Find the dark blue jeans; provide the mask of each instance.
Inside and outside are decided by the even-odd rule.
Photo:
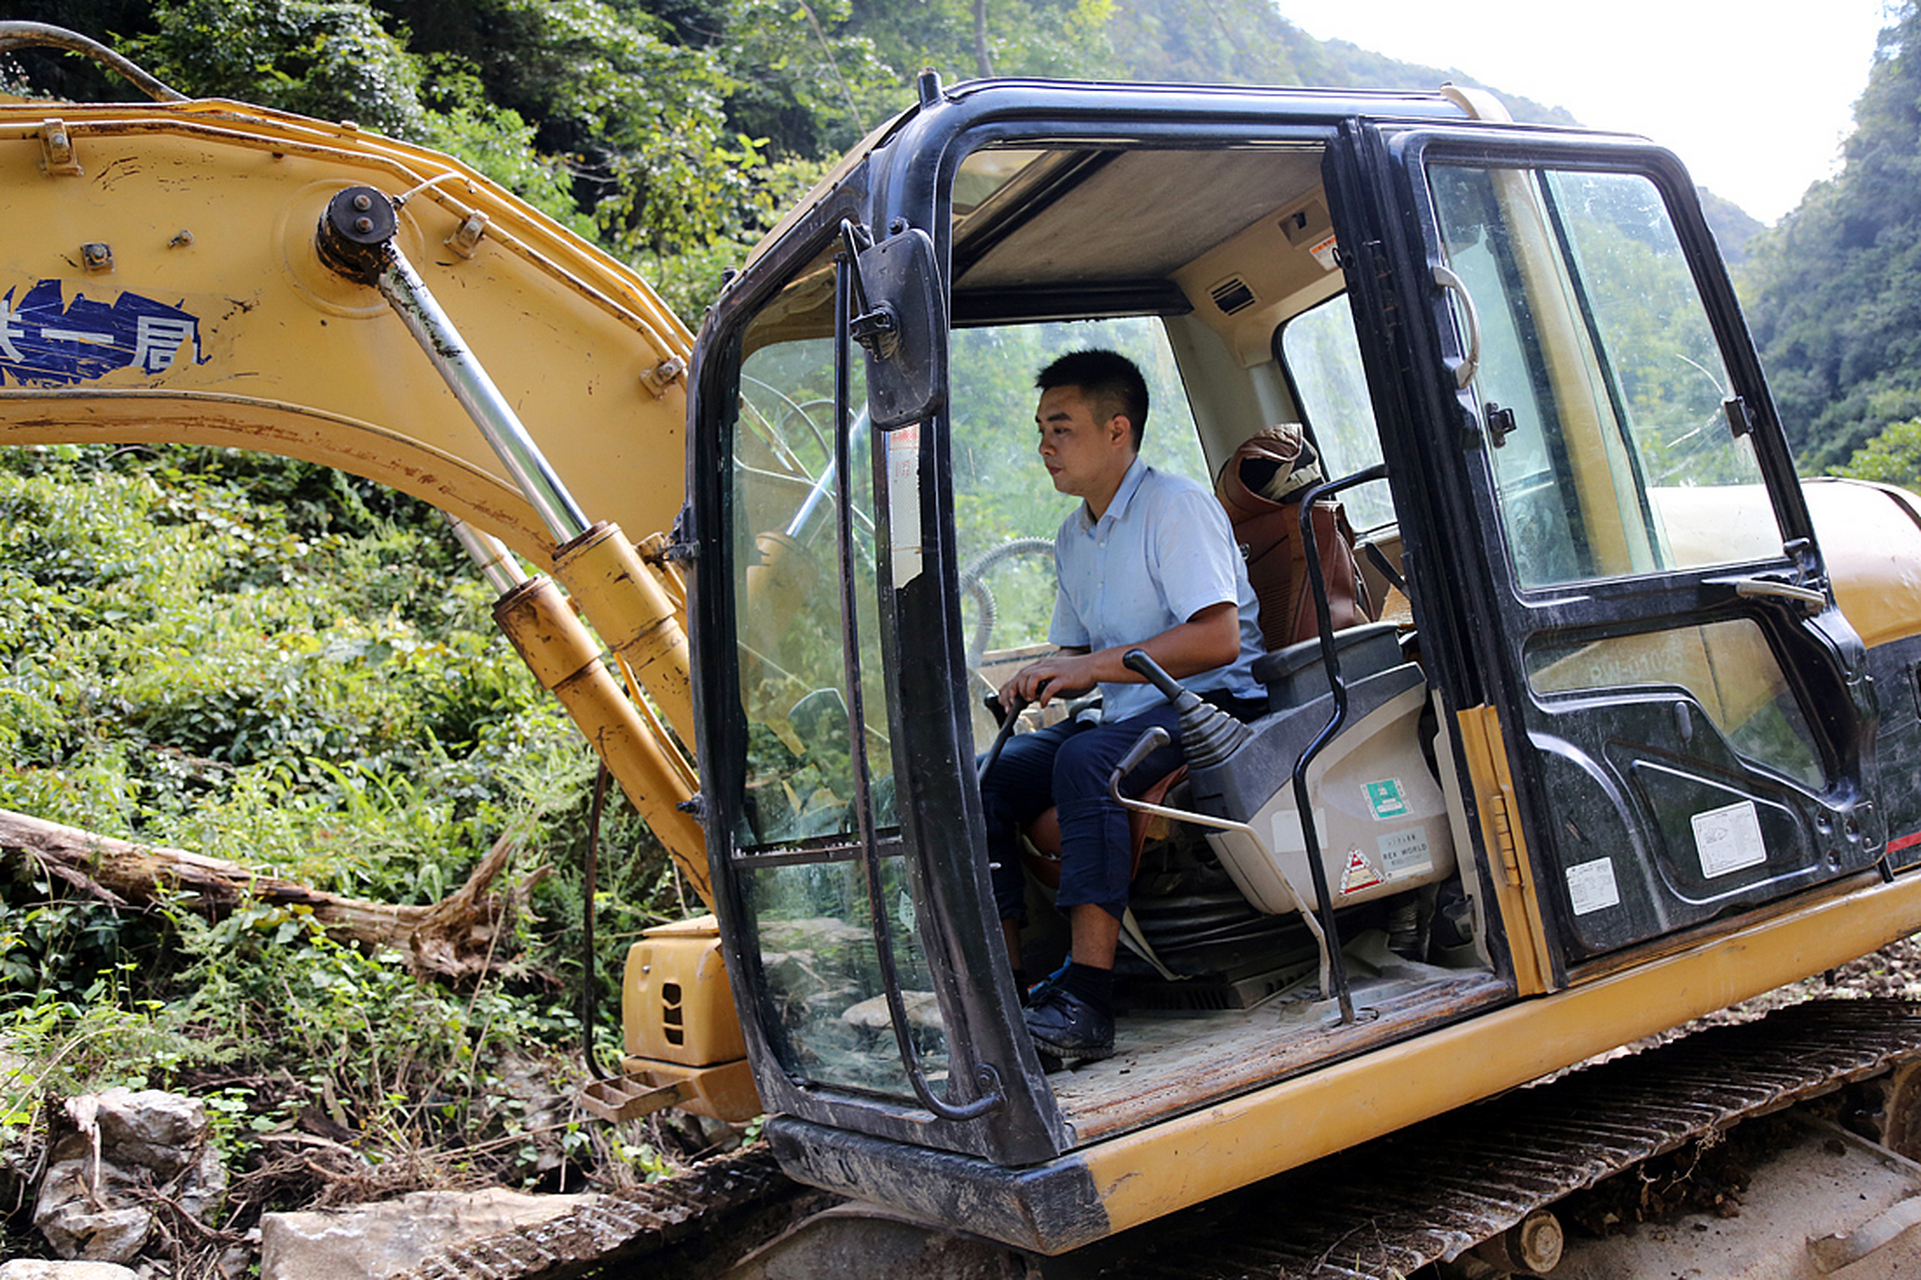
[[[1127,813],[1108,795],[1108,776],[1145,730],[1157,724],[1167,730],[1173,742],[1152,752],[1122,783],[1125,794],[1149,784],[1178,766],[1184,758],[1178,743],[1178,714],[1171,704],[1165,704],[1113,724],[1066,721],[1009,740],[981,786],[992,881],[1000,919],[1025,924],[1025,892],[1018,829],[1053,805],[1057,807],[1062,839],[1061,882],[1055,903],[1061,907],[1095,903],[1119,918],[1127,908],[1131,875],[1131,849]]]

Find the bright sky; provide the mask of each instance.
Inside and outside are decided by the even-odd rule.
[[[1360,0],[1350,3],[1273,0],[1282,15],[1315,37],[1342,39],[1403,61],[1459,70],[1489,86],[1567,110],[1586,126],[1644,135],[1676,152],[1699,182],[1770,225],[1798,203],[1807,186],[1835,171],[1840,143],[1851,130],[1853,103],[1865,86],[1877,35],[1885,20],[1883,0],[1825,0],[1809,5],[1663,0]]]

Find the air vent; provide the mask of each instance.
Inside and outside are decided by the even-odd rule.
[[[1217,306],[1225,313],[1231,315],[1252,305],[1256,299],[1252,290],[1240,277],[1234,276],[1213,287],[1210,292]]]

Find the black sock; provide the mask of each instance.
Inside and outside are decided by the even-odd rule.
[[[1018,997],[1019,1005],[1024,1008],[1029,1005],[1029,998],[1028,994],[1029,984],[1025,968],[1015,968],[1012,974]]]
[[[1113,1006],[1113,972],[1111,968],[1098,968],[1077,962],[1069,964],[1060,981],[1062,988],[1100,1012],[1111,1014]]]

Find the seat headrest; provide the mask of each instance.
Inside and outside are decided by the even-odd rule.
[[[1216,494],[1234,523],[1268,512],[1295,499],[1303,490],[1321,481],[1322,474],[1315,448],[1298,422],[1271,425],[1240,444],[1216,477]]]

